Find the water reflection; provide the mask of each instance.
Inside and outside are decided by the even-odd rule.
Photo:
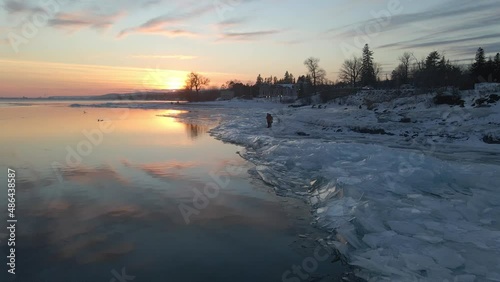
[[[205,126],[194,124],[185,124],[186,134],[187,132],[188,137],[194,140],[207,133],[209,129],[207,126]]]
[[[209,130],[208,126],[181,123],[175,119],[176,112],[149,110],[129,110],[126,119],[120,119],[124,109],[89,109],[85,115],[80,108],[45,107],[2,108],[0,119],[8,118],[10,122],[4,124],[9,137],[0,139],[0,166],[15,166],[18,171],[16,200],[19,204],[18,216],[23,222],[16,235],[23,244],[23,254],[20,258],[19,268],[25,270],[18,276],[18,281],[109,281],[110,269],[124,266],[141,281],[278,281],[284,269],[301,260],[288,246],[293,240],[285,211],[266,190],[258,190],[248,182],[247,166],[240,175],[229,175],[227,167],[246,165],[235,153],[239,148],[219,142],[212,138],[202,138]],[[94,145],[88,154],[81,155],[81,162],[73,166],[67,162],[68,146],[77,151],[79,144],[88,140],[83,131],[94,132],[99,129],[98,117],[111,120],[115,129],[102,135],[102,141]],[[191,222],[188,226],[179,210],[180,202],[194,207],[194,197],[210,183],[222,185],[217,197],[209,199],[209,203],[190,218]],[[0,197],[0,205],[7,206],[5,198]],[[60,164],[55,168],[51,165],[55,161]],[[8,182],[0,175],[0,182]]]

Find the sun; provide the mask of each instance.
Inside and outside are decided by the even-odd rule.
[[[182,89],[184,85],[184,81],[182,78],[178,77],[170,77],[166,80],[165,84],[165,88],[171,90],[178,89]]]

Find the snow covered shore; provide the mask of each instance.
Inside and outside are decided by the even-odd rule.
[[[240,155],[256,164],[256,173],[280,194],[305,198],[311,205],[319,227],[330,231],[331,235],[325,241],[344,254],[350,263],[361,268],[357,275],[371,281],[500,281],[500,145],[484,143],[484,136],[499,136],[500,110],[498,105],[476,108],[471,105],[477,100],[475,93],[465,93],[465,107],[432,104],[432,95],[402,98],[372,105],[371,111],[366,109],[366,98],[376,99],[374,93],[365,93],[318,108],[305,107],[296,109],[278,108],[272,110],[276,123],[271,130],[264,129],[264,113],[271,110],[245,106],[224,118],[221,124],[212,130],[213,135],[222,140],[242,145],[248,148]]]
[[[303,198],[310,203],[318,227],[329,231],[330,236],[323,241],[341,252],[352,265],[359,266],[358,276],[370,281],[500,281],[500,145],[496,144],[500,135],[500,102],[492,101],[490,93],[462,92],[463,106],[434,105],[433,94],[395,98],[386,92],[369,91],[319,107],[288,108],[278,104],[250,101],[234,101],[182,106],[191,110],[180,117],[198,123],[201,115],[221,120],[220,124],[211,131],[212,135],[221,140],[241,145],[247,148],[239,154],[255,164],[255,174],[271,186],[281,195]],[[273,114],[275,123],[271,129],[265,128],[265,112]]]

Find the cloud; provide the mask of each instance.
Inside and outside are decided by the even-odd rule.
[[[181,55],[135,55],[131,57],[133,58],[137,58],[154,59],[171,59],[186,60],[190,60],[198,58],[197,56]]]
[[[4,3],[3,8],[10,14],[27,13],[44,12],[44,10],[39,7],[34,7],[24,2],[13,0],[6,0]]]
[[[50,26],[57,28],[67,29],[73,31],[78,30],[84,28],[90,28],[98,30],[102,30],[110,28],[117,20],[123,16],[123,13],[119,13],[103,15],[87,12],[89,11],[78,11],[80,12],[68,13],[58,13],[55,18],[50,20],[49,23]]]
[[[276,30],[268,30],[264,31],[242,32],[225,32],[221,34],[221,38],[218,40],[227,40],[242,41],[246,41],[259,39],[266,36],[280,33],[282,31]]]
[[[452,39],[441,39],[422,42],[418,42],[421,40],[410,40],[402,42],[392,43],[383,45],[378,47],[379,48],[399,47],[399,49],[413,48],[430,47],[443,45],[447,45],[457,43],[461,43],[480,40],[491,39],[496,39],[500,37],[500,33],[493,34],[488,34],[477,36],[460,38]]]
[[[435,30],[436,27],[441,29],[442,33],[453,31],[462,31],[465,29],[469,29],[488,26],[488,24],[494,23],[500,13],[500,7],[497,1],[493,0],[481,0],[472,2],[464,0],[454,0],[433,6],[427,10],[415,13],[394,15],[390,18],[390,24],[382,28],[381,33],[399,29],[403,30],[407,30],[410,25],[428,27],[429,30]],[[352,37],[360,34],[356,29],[365,27],[374,23],[377,19],[373,18],[367,20],[337,28],[333,28],[326,31],[327,34],[332,34],[336,37]],[[460,22],[450,21],[452,17],[460,20]],[[439,26],[437,27],[432,21],[439,21]]]
[[[126,36],[132,33],[136,33],[157,34],[168,36],[194,36],[198,35],[197,33],[183,29],[178,28],[174,28],[173,25],[178,25],[183,24],[192,19],[198,18],[209,12],[213,10],[212,4],[207,6],[203,6],[186,12],[182,14],[173,14],[171,13],[156,17],[151,19],[139,26],[125,29],[122,30],[118,35],[119,38]]]
[[[242,24],[246,22],[246,20],[244,19],[238,18],[240,19],[230,19],[222,21],[216,24],[219,29],[224,29],[234,27]]]

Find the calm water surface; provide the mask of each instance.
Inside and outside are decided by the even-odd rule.
[[[81,108],[70,108],[67,103],[40,103],[3,104],[0,108],[0,181],[5,188],[7,167],[17,170],[16,214],[18,221],[16,231],[16,276],[6,276],[7,234],[5,227],[0,230],[2,265],[1,281],[103,281],[120,281],[114,274],[124,271],[136,281],[282,281],[282,274],[296,264],[301,264],[306,256],[298,252],[293,246],[299,232],[288,211],[282,207],[287,203],[257,181],[252,180],[247,171],[251,166],[234,154],[241,148],[216,141],[206,133],[209,128],[180,122],[175,119],[176,110],[144,110]],[[199,190],[202,194],[206,186],[220,187],[218,195],[193,207],[193,199]],[[335,269],[328,261],[319,265],[318,275],[334,273]],[[189,223],[178,207],[190,207]],[[6,195],[0,195],[1,209],[7,208]],[[6,225],[6,212],[0,214],[1,226]]]

